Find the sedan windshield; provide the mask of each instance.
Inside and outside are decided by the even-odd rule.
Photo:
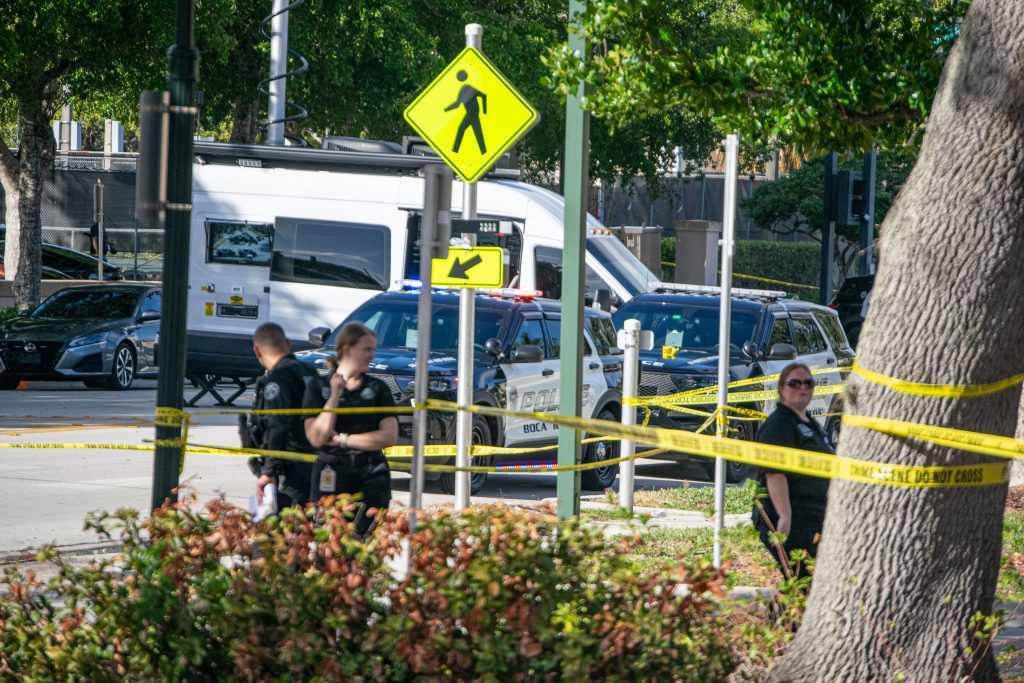
[[[139,297],[137,292],[112,289],[108,290],[69,290],[61,291],[45,301],[32,313],[32,317],[55,319],[77,319],[81,320],[98,319],[113,319],[129,317],[133,314]]]

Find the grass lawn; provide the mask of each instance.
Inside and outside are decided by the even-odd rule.
[[[727,571],[727,585],[774,586],[781,578],[781,574],[761,544],[756,531],[751,525],[725,528],[722,535],[723,561]],[[674,529],[652,527],[643,534],[644,543],[634,557],[639,569],[646,570],[712,556],[713,529]],[[1005,513],[1001,568],[996,596],[999,601],[1024,601],[1024,512],[1009,508]],[[710,516],[713,511],[713,487],[685,487],[635,492],[634,502],[638,506],[693,510],[699,510]],[[726,513],[745,513],[751,510],[754,489],[749,485],[745,487],[726,487]],[[584,517],[596,521],[629,520],[630,516],[622,508],[601,510],[583,510]],[[647,520],[641,516],[634,516],[641,524]]]

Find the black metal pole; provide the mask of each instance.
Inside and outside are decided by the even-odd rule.
[[[838,163],[838,156],[833,150],[825,157],[824,168],[824,185],[823,218],[821,230],[821,267],[819,287],[819,304],[826,305],[831,301],[832,287],[832,277],[834,257],[834,240],[836,216],[836,179]]]
[[[170,103],[167,167],[167,194],[160,339],[159,379],[157,397],[158,408],[180,411],[182,407],[186,342],[187,289],[194,125],[196,120],[195,89],[198,78],[199,55],[194,45],[194,0],[176,0],[176,42],[168,51]],[[156,431],[157,445],[155,454],[152,496],[152,508],[157,508],[169,498],[173,503],[177,498],[173,491],[178,485],[181,450],[180,445],[158,443],[181,438],[181,424],[158,424]]]

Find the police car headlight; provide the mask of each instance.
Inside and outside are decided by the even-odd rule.
[[[457,384],[457,378],[443,378],[432,378],[429,380],[428,387],[430,391],[438,392],[451,391],[455,389]]]
[[[74,339],[68,344],[69,348],[74,348],[88,345],[101,343],[107,340],[109,333],[105,332],[82,336]]]

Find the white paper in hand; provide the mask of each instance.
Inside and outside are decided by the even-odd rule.
[[[276,485],[272,483],[267,483],[263,489],[263,499],[262,503],[257,503],[257,495],[254,493],[249,496],[249,510],[252,516],[254,522],[258,522],[269,515],[276,514],[277,510],[277,492]]]

